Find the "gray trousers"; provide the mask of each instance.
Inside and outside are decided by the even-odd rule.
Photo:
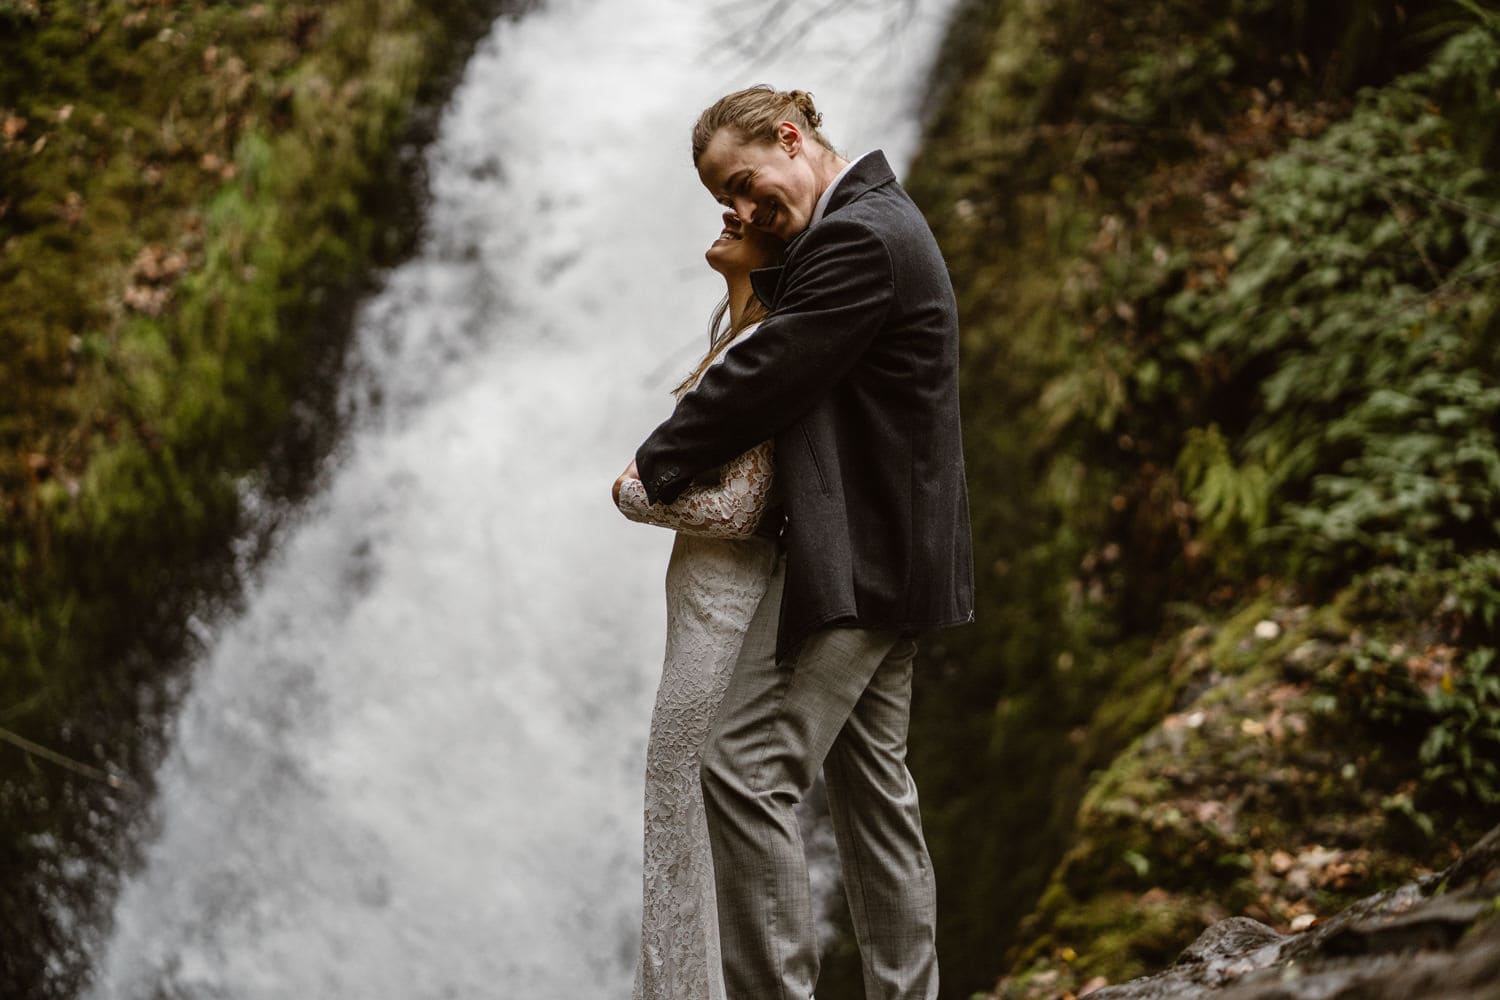
[[[783,578],[780,566],[750,628],[703,755],[702,782],[715,870],[725,979],[729,1000],[811,1000],[819,963],[803,839],[794,811],[822,767],[868,1000],[936,1000],[938,989],[934,879],[920,823],[916,786],[905,764],[914,642],[889,631],[848,628],[826,628],[805,641],[790,660],[777,664],[774,652]]]

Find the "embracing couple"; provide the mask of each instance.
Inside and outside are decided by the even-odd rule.
[[[728,95],[701,114],[693,133],[693,159],[704,186],[725,208],[723,230],[705,255],[727,284],[727,298],[712,321],[709,352],[678,389],[674,414],[651,434],[615,485],[616,502],[627,517],[678,531],[667,575],[668,627],[666,658],[648,742],[642,944],[634,996],[648,1000],[810,1000],[819,965],[803,839],[794,810],[823,771],[868,1000],[931,1000],[937,996],[934,879],[922,833],[916,788],[905,762],[915,638],[920,632],[973,619],[970,535],[959,426],[956,304],[945,264],[930,229],[878,150],[849,163],[825,141],[810,94],[759,87]]]

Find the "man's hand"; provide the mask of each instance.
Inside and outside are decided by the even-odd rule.
[[[633,459],[626,468],[616,480],[613,486],[612,495],[615,503],[618,505],[619,501],[620,491],[625,481],[631,479],[639,480],[639,475],[636,463]]]

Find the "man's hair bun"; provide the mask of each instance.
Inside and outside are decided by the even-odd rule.
[[[813,129],[820,128],[822,117],[815,107],[812,94],[802,90],[792,90],[785,95]]]

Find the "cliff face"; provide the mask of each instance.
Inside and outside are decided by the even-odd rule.
[[[912,745],[939,876],[945,976],[955,997],[1004,981],[999,996],[1052,996],[1129,979],[1165,965],[1214,920],[1249,915],[1285,934],[1412,874],[1443,866],[1500,816],[1500,677],[1492,657],[1500,590],[1496,356],[1500,231],[1500,20],[1484,5],[1373,3],[1303,6],[1244,0],[1211,4],[1038,3],[969,5],[947,53],[945,88],[909,186],[932,220],[953,271],[963,314],[966,428],[982,607],[979,624],[933,646],[917,696]]]
[[[247,505],[270,507],[301,494],[336,429],[331,399],[353,302],[372,268],[406,254],[416,232],[416,150],[466,54],[502,6],[502,1],[280,0],[241,4],[107,0],[59,4],[0,1],[0,728],[6,742],[50,749],[50,760],[10,745],[0,748],[0,867],[7,944],[0,951],[0,995],[73,996],[80,973],[80,934],[63,920],[87,919],[97,891],[60,860],[117,856],[121,829],[143,792],[115,775],[151,773],[151,737],[172,698],[172,664],[191,647],[188,609],[233,597],[236,556],[229,543],[248,526]]]

